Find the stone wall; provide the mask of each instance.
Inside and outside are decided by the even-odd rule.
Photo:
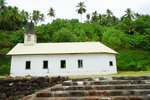
[[[36,77],[20,78],[1,78],[0,81],[0,100],[7,99],[11,100],[12,98],[12,100],[20,98],[33,93],[38,90],[41,89],[52,86],[56,84],[60,83],[67,80],[69,78],[65,77],[60,77],[60,76],[58,77]]]

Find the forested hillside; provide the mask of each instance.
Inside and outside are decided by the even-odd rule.
[[[124,15],[118,19],[115,15],[114,17],[112,10],[107,9],[105,14],[101,14],[96,11],[91,14],[86,15],[87,20],[81,23],[78,19],[74,19],[70,20],[66,19],[56,19],[52,21],[52,23],[37,25],[40,21],[44,21],[44,14],[37,10],[34,10],[32,14],[30,14],[24,10],[20,11],[17,7],[6,6],[5,0],[1,0],[0,5],[0,74],[9,74],[10,62],[10,56],[6,56],[9,50],[13,48],[18,42],[23,42],[24,36],[24,32],[25,32],[29,22],[31,19],[36,24],[35,28],[38,38],[38,42],[70,42],[99,41],[110,47],[118,52],[117,58],[117,62],[118,70],[135,70],[133,71],[142,70],[150,70],[150,15],[146,15],[135,13],[134,14],[130,8],[126,9]],[[55,17],[55,13],[52,7],[47,14],[51,17]],[[78,8],[78,13],[82,15],[85,11],[79,11],[81,6],[84,5],[83,1],[81,5],[80,2]],[[22,66],[17,66],[20,67]]]

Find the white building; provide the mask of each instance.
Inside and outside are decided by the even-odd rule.
[[[11,68],[10,75],[13,76],[24,76],[28,75],[35,76],[59,76],[57,75],[63,76],[84,75],[93,75],[108,74],[112,74],[117,73],[116,62],[116,57],[117,52],[113,50],[99,42],[78,42],[58,43],[36,43],[36,35],[34,31],[34,26],[32,22],[31,21],[29,28],[25,34],[25,36],[24,43],[19,43],[7,54],[12,56],[11,61]]]

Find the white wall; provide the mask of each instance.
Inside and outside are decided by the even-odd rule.
[[[23,34],[25,35],[24,42],[25,45],[32,45],[36,43],[37,42],[37,38],[36,34]],[[30,40],[29,38],[30,36]]]
[[[28,75],[35,76],[46,76],[46,75],[51,76],[55,76],[62,75],[60,76],[75,75],[87,75],[92,74],[90,75],[103,74],[110,74],[117,73],[116,64],[116,59],[114,54],[70,54],[67,55],[34,55],[16,56],[12,56],[11,71],[11,76],[24,76]],[[65,69],[61,69],[60,66],[60,60],[66,60],[66,67]],[[31,61],[31,68],[30,70],[25,69],[25,62],[27,61]],[[48,60],[48,69],[43,69],[43,60]],[[78,60],[81,59],[83,60],[83,68],[78,68]],[[113,66],[111,66],[109,65],[109,61],[113,61]],[[48,70],[49,68],[49,72]]]

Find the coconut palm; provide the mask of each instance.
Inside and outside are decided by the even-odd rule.
[[[80,13],[81,17],[81,21],[82,23],[82,14],[86,12],[86,5],[85,7],[84,2],[79,2],[77,6],[75,6],[79,9],[76,10],[79,15]]]
[[[19,10],[16,6],[14,7],[8,7],[9,11],[8,9],[8,15],[7,15],[9,18],[10,24],[11,22],[11,28],[12,26],[14,31],[15,30],[19,27],[18,25],[21,21],[21,16],[19,12]]]
[[[112,18],[110,17],[114,15],[113,14],[111,10],[109,8],[108,10],[107,8],[106,13],[107,18]]]
[[[92,18],[90,19],[94,22],[98,22],[98,15],[97,11],[95,11],[92,13]]]
[[[86,15],[87,21],[88,23],[90,20],[90,14],[88,14]]]
[[[39,19],[40,21],[44,21],[45,16],[43,15],[45,14],[41,14]]]
[[[33,10],[32,17],[32,19],[36,25],[39,21],[44,21],[44,14],[41,14],[39,10]]]
[[[126,14],[123,16],[123,20],[125,17],[125,19],[129,19],[130,20],[134,19],[134,15],[132,10],[129,8],[128,7],[125,11]]]
[[[6,0],[0,0],[0,11],[2,11],[6,6],[5,7],[6,3],[7,5]]]
[[[5,5],[7,4],[6,1],[7,0],[0,0],[0,24],[2,24],[2,21],[4,17],[5,19],[4,14],[7,12],[4,11],[6,7]]]
[[[51,17],[51,21],[52,21],[52,17],[55,17],[55,10],[51,7],[49,10],[49,11],[47,15]]]
[[[22,19],[27,20],[29,19],[29,13],[27,11],[23,10],[20,12]]]

